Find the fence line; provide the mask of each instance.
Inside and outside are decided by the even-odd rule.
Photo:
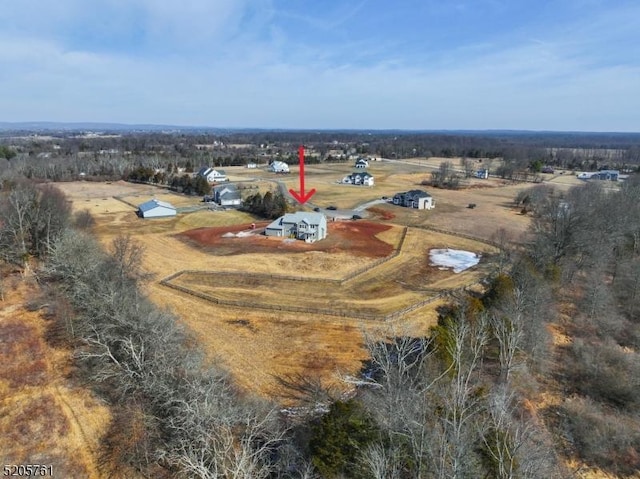
[[[182,286],[166,282],[162,283],[162,285],[193,296],[216,304],[236,307],[267,310],[272,311],[283,311],[299,313],[335,316],[337,317],[384,321],[387,316],[371,314],[352,312],[345,310],[311,308],[292,306],[287,305],[283,306],[254,303],[243,301],[224,300],[205,293],[198,292]]]
[[[200,274],[209,275],[228,276],[239,275],[253,278],[266,280],[273,279],[306,282],[316,282],[341,285],[398,256],[404,244],[408,228],[404,226],[398,244],[391,254],[348,274],[344,277],[339,279],[325,278],[315,278],[299,276],[275,274],[263,273],[246,273],[227,271],[197,270],[182,270],[164,278],[159,283],[166,284],[184,273],[191,274]]]
[[[428,231],[433,231],[439,233],[463,238],[490,245],[499,249],[502,249],[501,245],[494,241],[472,235],[467,234],[444,229],[432,226],[426,225],[422,226],[420,225],[416,225],[411,227]]]
[[[400,239],[397,246],[391,254],[387,257],[381,258],[366,266],[346,275],[340,280],[340,284],[343,284],[354,279],[355,278],[397,257],[401,252],[404,245],[405,240],[407,233],[409,227],[405,226],[402,231]]]
[[[159,284],[173,289],[216,304],[245,308],[304,313],[310,315],[315,314],[368,320],[387,321],[398,319],[439,299],[463,291],[481,281],[476,280],[462,287],[441,291],[423,300],[419,301],[397,311],[384,315],[350,312],[345,310],[310,308],[306,307],[273,305],[241,301],[225,300],[172,283],[175,279],[184,274],[198,274],[222,276],[238,276],[266,280],[283,280],[343,285],[345,282],[349,281],[398,256],[402,251],[408,230],[405,225],[398,244],[393,253],[347,275],[341,279],[318,278],[262,273],[244,273],[228,271],[194,270],[181,270],[162,279]],[[464,238],[484,243],[499,248],[501,247],[495,242],[462,233],[452,232],[439,228],[428,226],[416,226],[416,228]]]
[[[125,200],[121,197],[119,196],[113,196],[113,198],[125,204],[134,208],[138,209],[138,205],[134,205],[134,204],[129,202]]]

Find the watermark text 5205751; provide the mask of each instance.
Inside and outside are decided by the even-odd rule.
[[[28,464],[26,465],[4,465],[3,470],[3,476],[8,477],[53,477],[53,465],[46,465]]]

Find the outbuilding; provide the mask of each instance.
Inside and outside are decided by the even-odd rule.
[[[155,198],[138,206],[138,215],[142,218],[155,218],[176,216],[176,208],[168,202],[160,201]]]

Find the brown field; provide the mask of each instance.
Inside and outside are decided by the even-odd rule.
[[[476,251],[490,252],[492,248],[474,242],[436,233],[410,229],[400,255],[344,283],[336,282],[303,281],[287,277],[268,275],[251,275],[239,269],[237,273],[195,272],[186,272],[173,279],[170,283],[224,302],[244,301],[257,308],[286,309],[308,308],[316,313],[361,317],[380,318],[417,303],[444,290],[459,287],[479,280],[478,271],[474,270],[456,275],[428,265],[428,251],[433,248],[454,247],[472,247]],[[349,241],[342,239],[339,243],[345,254],[351,250]],[[306,280],[298,267],[291,274]],[[335,271],[331,279],[340,280],[344,278]],[[282,240],[274,240],[268,242],[282,244]],[[369,222],[356,222],[359,227]],[[387,243],[389,255],[393,247]],[[362,233],[351,231],[351,236]]]
[[[101,438],[108,428],[110,417],[109,409],[88,391],[71,383],[67,378],[72,368],[70,350],[52,347],[46,340],[48,324],[41,311],[30,311],[25,308],[25,304],[39,294],[36,286],[15,275],[7,275],[3,280],[8,291],[0,305],[0,360],[3,366],[0,372],[0,454],[4,464],[40,464],[53,466],[53,477],[80,477],[93,478],[108,477],[99,470],[99,450]]]
[[[236,211],[199,211],[167,219],[141,220],[135,214],[134,208],[108,195],[110,187],[115,195],[135,205],[167,192],[143,185],[131,185],[119,182],[94,188],[92,183],[59,184],[72,200],[75,210],[90,208],[96,219],[95,234],[107,248],[115,236],[128,232],[145,246],[145,268],[155,276],[145,287],[152,300],[175,311],[196,335],[211,358],[221,361],[230,371],[240,386],[258,393],[285,400],[286,392],[279,379],[302,374],[319,377],[328,384],[340,385],[339,374],[355,374],[366,355],[362,342],[363,331],[379,331],[382,324],[377,321],[322,315],[307,316],[291,312],[241,308],[219,305],[160,285],[159,280],[183,270],[281,275],[303,275],[310,278],[341,278],[390,253],[398,243],[404,224],[432,225],[489,237],[493,226],[501,221],[521,232],[529,220],[513,212],[508,203],[522,185],[449,192],[431,191],[438,203],[433,211],[418,211],[382,204],[375,207],[385,221],[330,222],[330,237],[312,245],[262,237],[222,238],[223,233],[247,230],[256,219],[248,214]],[[216,287],[215,292],[229,298],[242,298],[278,302],[284,295],[295,304],[308,299],[320,306],[353,308],[380,313],[392,312],[445,289],[457,288],[478,280],[484,275],[481,268],[458,275],[428,267],[424,254],[432,247],[450,247],[485,253],[493,251],[487,244],[410,227],[401,254],[346,285],[329,293],[324,283],[306,283],[304,288],[280,284],[283,294],[278,295],[278,285],[250,287],[238,277],[223,291]],[[353,206],[394,192],[415,188],[424,177],[424,167],[379,163],[370,168],[380,179],[381,187],[358,189],[330,183],[352,170],[350,165],[309,166],[309,186],[320,191],[311,201],[322,204],[316,197],[339,207]],[[384,324],[412,334],[425,334],[436,319],[435,308],[440,300],[407,314],[403,319]],[[261,189],[273,188],[272,180],[283,181],[293,188],[298,180],[295,172],[285,177],[239,168],[227,172],[245,179],[265,177],[259,182]],[[483,209],[467,212],[462,203],[470,199],[457,198],[462,193],[485,199]],[[179,280],[212,292],[215,280],[185,276]],[[177,205],[180,199],[168,200]]]
[[[380,233],[391,229],[391,225],[386,225],[365,221],[356,222],[328,222],[328,236],[325,240],[315,243],[307,243],[300,241],[284,241],[280,238],[271,238],[259,235],[241,238],[229,238],[222,235],[230,232],[235,233],[246,230],[246,226],[201,228],[187,231],[177,236],[191,240],[192,244],[205,247],[207,251],[217,255],[236,254],[251,252],[269,253],[275,250],[292,253],[310,251],[318,251],[334,253],[347,251],[354,256],[363,256],[376,258],[388,256],[394,250],[394,245],[377,238]],[[268,224],[268,222],[256,223],[256,231]]]

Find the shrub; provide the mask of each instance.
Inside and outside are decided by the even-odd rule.
[[[565,432],[566,436],[574,446],[577,453],[585,462],[602,468],[616,475],[625,475],[632,474],[638,471],[640,467],[640,437],[637,421],[622,414],[609,412],[588,399],[582,398],[575,398],[566,401],[560,409],[561,414],[565,420]]]
[[[332,404],[328,413],[318,420],[312,429],[312,437],[310,443],[310,448],[312,463],[324,477],[336,477],[343,472],[351,476],[356,466],[353,461],[361,450],[378,438],[379,434],[377,425],[360,403],[354,400],[349,400],[345,402],[339,401]]]

